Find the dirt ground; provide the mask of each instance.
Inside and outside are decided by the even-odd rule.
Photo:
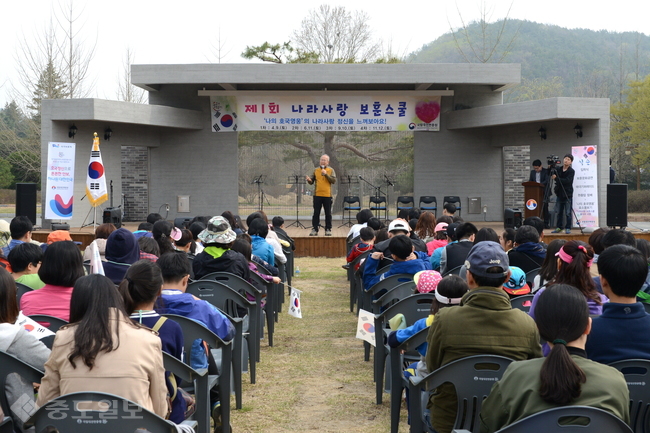
[[[257,384],[250,384],[250,377],[244,374],[243,410],[232,410],[233,433],[252,432],[284,432],[307,431],[336,432],[386,432],[390,431],[390,395],[384,394],[383,405],[375,405],[375,389],[373,381],[372,362],[363,362],[363,343],[355,338],[357,316],[349,311],[349,287],[345,272],[341,267],[344,259],[302,258],[295,261],[301,272],[293,281],[293,286],[302,291],[302,320],[286,314],[287,297],[274,333],[274,347],[269,347],[266,339],[262,341],[261,360],[257,369]],[[403,405],[400,430],[407,433],[406,410]],[[234,396],[231,403],[234,409]]]

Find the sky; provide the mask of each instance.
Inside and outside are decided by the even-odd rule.
[[[647,20],[650,4],[639,0],[621,0],[598,7],[596,2],[583,0],[547,0],[543,2],[528,0],[463,0],[440,2],[416,0],[404,3],[384,0],[348,0],[341,2],[290,0],[224,2],[199,0],[172,1],[168,0],[114,0],[108,1],[74,0],[73,4],[81,37],[87,47],[95,46],[94,56],[90,66],[88,82],[94,84],[89,96],[107,99],[116,99],[118,83],[127,48],[134,52],[134,64],[219,63],[217,47],[221,45],[221,63],[246,63],[240,55],[247,45],[259,45],[265,41],[276,43],[289,41],[293,32],[310,10],[324,3],[334,6],[342,6],[351,11],[364,10],[370,17],[369,23],[374,35],[398,54],[410,54],[448,31],[450,26],[459,27],[462,19],[467,22],[478,19],[483,4],[493,22],[507,15],[510,7],[509,17],[570,28],[584,28],[617,32],[634,31],[650,34],[650,24]],[[70,0],[0,0],[0,14],[3,18],[0,33],[0,106],[11,100],[12,89],[19,88],[16,60],[20,55],[19,44],[21,40],[31,45],[37,35],[42,33],[56,14]]]

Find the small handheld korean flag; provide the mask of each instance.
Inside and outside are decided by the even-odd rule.
[[[103,203],[108,199],[108,195],[106,185],[104,165],[103,164],[99,147],[99,139],[95,131],[90,159],[88,167],[86,189],[86,194],[92,207],[96,207]]]
[[[288,311],[289,315],[298,318],[302,318],[301,305],[300,297],[302,292],[292,287],[291,288],[290,304]]]
[[[40,340],[42,338],[54,335],[54,333],[22,313],[22,311],[20,311],[16,323],[20,326],[26,331]]]
[[[358,318],[358,322],[356,338],[366,341],[372,345],[376,347],[374,319],[374,315],[371,313],[360,308]]]
[[[91,274],[96,274],[105,275],[98,246],[95,240],[87,247],[91,249],[91,258],[90,262]]]

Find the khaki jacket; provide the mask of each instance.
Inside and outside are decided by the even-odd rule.
[[[161,341],[156,332],[146,328],[135,328],[128,317],[117,318],[117,310],[112,310],[111,324],[117,322],[119,329],[119,344],[112,352],[101,352],[97,355],[94,366],[91,371],[80,358],[75,360],[76,368],[69,362],[68,357],[73,348],[74,333],[77,325],[73,324],[64,326],[56,333],[50,357],[45,365],[45,375],[42,380],[37,402],[38,407],[45,405],[48,401],[65,394],[85,391],[104,392],[118,395],[134,402],[162,417],[168,416],[167,390],[165,382],[162,355]],[[112,338],[117,341],[115,331]]]
[[[480,287],[469,291],[463,296],[460,306],[444,308],[437,313],[428,333],[428,350],[426,356],[426,361],[429,371],[433,371],[451,362],[468,356],[489,354],[503,356],[516,360],[523,360],[542,357],[539,334],[534,320],[523,311],[512,309],[508,295],[502,288]],[[457,403],[455,391],[451,384],[444,384],[433,393],[429,403],[433,427],[440,433],[450,432],[453,428],[456,416]]]

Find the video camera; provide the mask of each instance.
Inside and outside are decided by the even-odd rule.
[[[562,162],[560,158],[556,155],[549,155],[547,158],[548,169],[550,170],[554,170],[557,166],[562,165]]]

